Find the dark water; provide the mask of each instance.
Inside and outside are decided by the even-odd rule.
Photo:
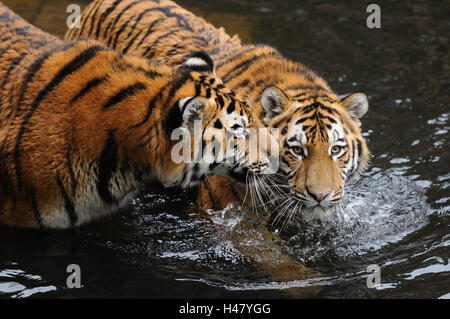
[[[178,190],[147,189],[119,214],[91,225],[67,232],[48,232],[22,231],[0,228],[0,296],[9,298],[44,297],[292,297],[287,288],[306,287],[303,297],[360,298],[450,298],[450,246],[449,93],[449,3],[425,1],[380,2],[382,29],[367,29],[366,24],[366,4],[359,1],[311,1],[305,4],[294,1],[229,1],[208,2],[184,1],[180,3],[218,26],[223,26],[231,33],[239,33],[245,41],[273,45],[286,55],[309,66],[327,79],[333,89],[341,94],[362,90],[370,97],[370,111],[363,120],[364,133],[374,156],[370,169],[352,187],[352,194],[345,203],[346,219],[318,225],[297,221],[280,235],[285,240],[284,249],[298,260],[321,272],[325,276],[307,281],[296,280],[285,282],[274,281],[241,256],[230,241],[230,230],[241,220],[246,218],[243,211],[225,219],[226,211],[214,213],[211,221],[186,216],[183,212],[189,205],[189,194]],[[48,31],[61,36],[65,33],[65,7],[74,1],[55,1],[8,0],[3,2],[31,22]],[[66,288],[66,267],[70,264],[79,264],[82,272],[82,289]],[[381,268],[381,285],[376,289],[366,287],[366,267],[377,263]]]

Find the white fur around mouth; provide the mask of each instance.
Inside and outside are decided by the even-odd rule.
[[[321,220],[325,220],[329,218],[332,214],[331,214],[333,210],[333,206],[324,207],[320,205],[314,205],[316,206],[306,207],[304,209],[300,210],[302,217],[308,220],[316,219]]]

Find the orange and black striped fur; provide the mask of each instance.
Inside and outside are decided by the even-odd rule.
[[[234,140],[250,128],[264,128],[258,132],[268,138],[267,131],[259,120],[252,116],[249,106],[240,101],[213,76],[213,63],[206,54],[199,52],[190,55],[184,64],[175,68],[152,64],[145,59],[125,56],[93,40],[81,40],[70,43],[57,39],[32,26],[0,3],[0,223],[22,227],[65,228],[82,224],[92,219],[115,211],[147,181],[158,180],[165,184],[186,187],[200,181],[210,174],[231,174],[238,177],[250,170],[258,171],[267,167],[269,159],[262,154],[256,162],[247,162],[248,149],[241,144],[239,160],[232,165],[217,156],[210,162],[174,162],[171,157],[172,147],[178,142],[170,139],[173,130],[179,128],[191,133],[195,120],[201,120],[201,133],[208,129],[213,129],[209,139],[202,135],[192,138],[190,143],[205,144],[204,152],[196,154],[201,159],[212,151],[209,147],[215,137],[215,150],[223,150],[226,141],[219,139],[226,131]]]
[[[334,93],[323,79],[301,64],[284,58],[278,51],[269,46],[243,44],[237,36],[232,37],[184,9],[172,1],[96,0],[86,7],[81,16],[81,27],[69,29],[65,38],[71,40],[88,36],[98,39],[108,46],[125,53],[156,60],[169,65],[176,65],[184,61],[186,55],[201,49],[209,54],[216,64],[217,72],[227,86],[253,106],[259,117],[267,127],[279,129],[280,163],[280,173],[285,176],[276,182],[283,189],[287,188],[286,196],[280,195],[285,204],[284,212],[299,211],[307,215],[320,215],[330,209],[343,198],[345,182],[366,168],[370,154],[360,128],[360,118],[368,111],[368,100],[363,93],[352,94],[342,99]],[[242,199],[240,185],[221,177],[209,177],[201,186],[199,202],[203,208],[222,208],[230,202]]]

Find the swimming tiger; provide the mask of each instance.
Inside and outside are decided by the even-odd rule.
[[[97,41],[87,39],[69,43],[58,39],[29,24],[0,3],[0,223],[20,227],[65,228],[76,226],[117,210],[145,183],[156,180],[168,185],[192,186],[211,174],[228,174],[245,179],[248,170],[259,174],[268,168],[269,159],[263,152],[252,161],[247,143],[234,143],[236,153],[224,152],[227,142],[246,137],[252,127],[261,138],[270,140],[271,136],[247,104],[241,101],[214,76],[214,65],[210,57],[202,52],[192,52],[183,64],[173,67],[148,63],[147,59],[126,56],[105,46]],[[170,136],[177,128],[192,134],[184,136],[187,146],[202,145],[199,151],[188,153],[197,161],[174,161],[172,157],[173,147],[178,144]],[[197,137],[194,129],[198,125]]]
[[[370,157],[370,152],[361,133],[360,120],[368,110],[368,99],[364,93],[356,93],[340,98],[323,79],[300,63],[285,58],[275,49],[266,45],[243,44],[237,35],[230,37],[222,28],[218,29],[171,1],[95,0],[83,10],[79,28],[70,28],[66,34],[66,39],[71,40],[89,36],[99,40],[108,46],[124,53],[156,60],[169,65],[176,65],[184,61],[186,54],[202,49],[210,55],[216,64],[216,71],[224,83],[255,108],[255,112],[267,127],[279,129],[280,168],[277,182],[273,181],[272,189],[282,189],[281,196],[275,193],[273,197],[282,197],[281,212],[290,212],[291,216],[298,212],[308,216],[321,217],[330,213],[332,209],[344,196],[346,182],[366,168]],[[201,184],[198,199],[199,207],[219,209],[230,203],[243,200],[245,192],[242,184],[236,183],[225,177],[209,177]]]

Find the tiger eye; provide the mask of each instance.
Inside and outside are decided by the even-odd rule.
[[[304,151],[302,147],[298,146],[293,146],[292,148],[293,152],[297,154],[297,155],[304,156]]]
[[[332,147],[331,150],[331,154],[335,155],[339,153],[340,152],[342,147],[337,145],[336,145]]]

